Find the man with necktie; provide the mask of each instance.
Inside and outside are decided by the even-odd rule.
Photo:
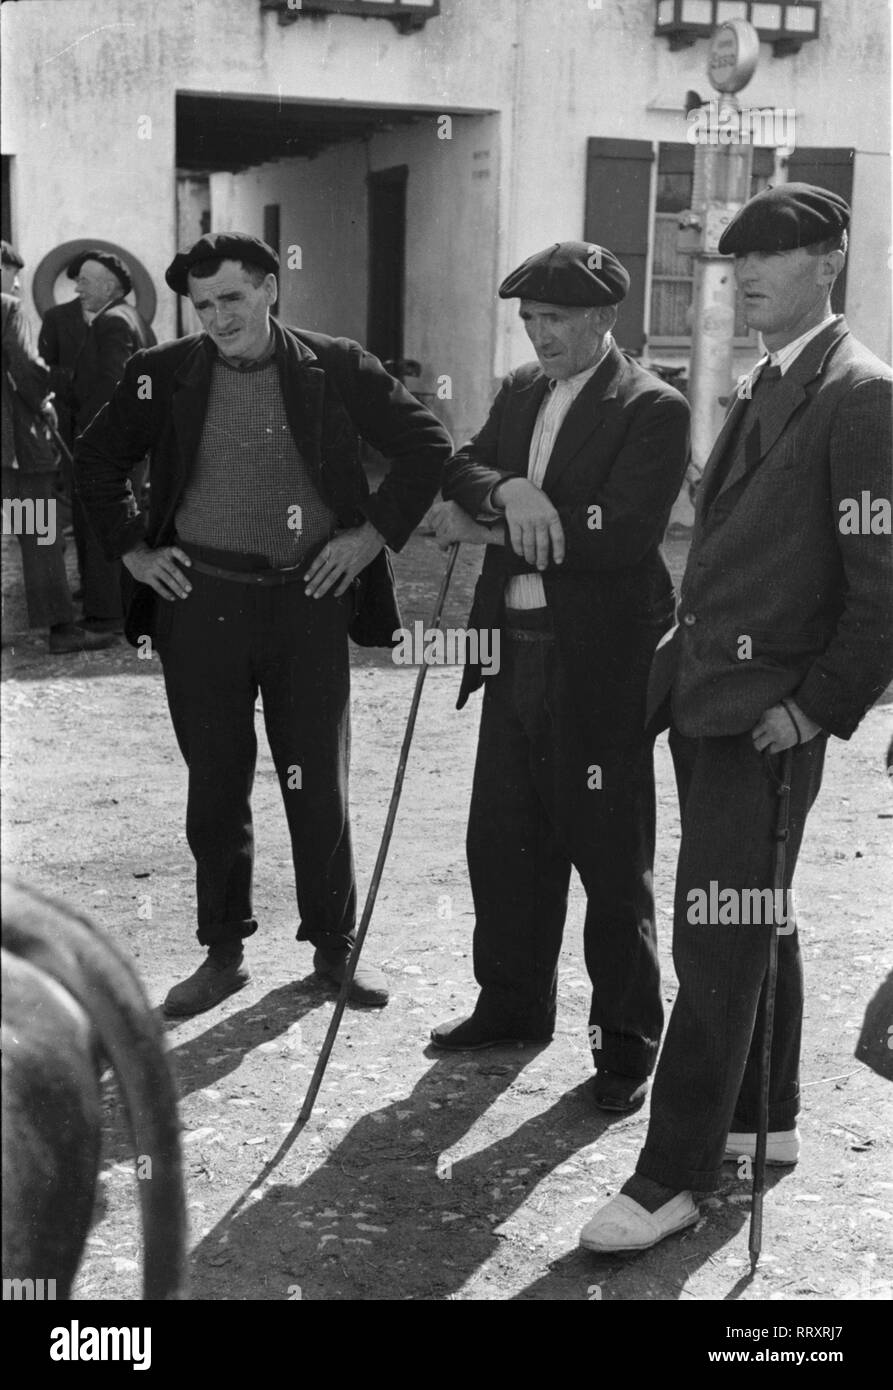
[[[649,1129],[634,1177],[586,1224],[580,1243],[596,1252],[641,1250],[698,1220],[695,1195],[717,1187],[723,1161],[754,1157],[759,1109],[763,987],[770,932],[778,932],[777,986],[769,1084],[768,1163],[795,1164],[799,1154],[799,1057],[803,1004],[800,953],[789,891],[808,813],[819,791],[827,736],[848,739],[893,676],[893,558],[890,541],[891,370],[852,337],[843,316],[831,311],[831,289],[845,262],[850,209],[838,195],[812,185],[791,183],[759,193],[729,222],[718,247],[732,257],[749,325],[761,332],[768,353],[736,398],[705,469],[676,627],[656,654],[648,696],[653,728],[669,726],[683,821],[674,909],[674,958],[680,986],[654,1082]],[[775,835],[781,755],[790,749],[790,805],[784,887],[774,891]]]
[[[458,539],[488,546],[468,626],[500,634],[500,669],[484,678],[480,666],[466,666],[458,704],[483,683],[485,691],[467,838],[468,867],[475,909],[474,966],[480,993],[471,1018],[433,1030],[433,1043],[448,1050],[484,1047],[506,1040],[547,1041],[556,1019],[557,971],[572,867],[577,869],[587,894],[583,949],[592,985],[589,1038],[596,1070],[592,1099],[602,1109],[629,1113],[643,1103],[663,1024],[652,890],[654,835],[653,740],[643,731],[647,674],[656,643],[672,622],[674,590],[659,547],[687,462],[689,411],[683,396],[622,353],[611,333],[630,278],[609,249],[574,241],[555,244],[524,262],[498,288],[501,298],[520,298],[520,315],[538,359],[507,376],[482,431],[447,464],[435,526],[443,545]]]

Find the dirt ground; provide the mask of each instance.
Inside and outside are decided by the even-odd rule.
[[[333,1008],[334,993],[312,975],[311,948],[294,940],[297,916],[287,833],[272,762],[262,746],[254,800],[257,848],[255,909],[262,928],[249,944],[252,984],[211,1013],[165,1027],[180,1093],[191,1235],[191,1293],[199,1300],[873,1300],[890,1298],[893,1272],[893,1089],[853,1059],[865,1004],[891,964],[890,789],[882,766],[891,708],[874,709],[849,745],[831,740],[824,785],[801,856],[796,890],[807,976],[802,1162],[772,1182],[766,1202],[764,1256],[753,1282],[746,1279],[749,1188],[732,1167],[695,1228],[635,1258],[595,1257],[577,1249],[579,1226],[629,1175],[645,1132],[648,1109],[613,1123],[586,1098],[588,985],[581,950],[582,892],[574,887],[562,961],[558,1029],[552,1045],[446,1056],[426,1047],[430,1025],[464,1014],[475,998],[470,951],[472,908],[462,850],[480,703],[456,713],[457,670],[429,671],[395,835],[366,949],[390,976],[393,998],[385,1011],[348,1010],[313,1117],[269,1180],[237,1212],[232,1210],[294,1123]],[[15,544],[4,539],[3,831],[6,868],[89,913],[132,953],[154,1006],[200,959],[192,924],[193,870],[184,835],[185,775],[170,727],[157,659],[143,662],[123,643],[107,653],[50,659],[39,636],[25,633]],[[352,808],[361,896],[374,863],[415,673],[393,667],[387,654],[354,651]],[[108,1083],[101,1199],[74,1296],[81,1300],[138,1298],[141,1248],[133,1166],[120,1104]],[[665,998],[671,1004],[676,988],[669,951],[674,861],[680,824],[665,738],[658,742],[659,840],[656,880]],[[444,564],[431,539],[417,535],[396,562],[406,621],[428,615]],[[478,557],[466,550],[461,555],[445,622],[463,625]],[[684,564],[684,542],[669,546],[675,573]]]

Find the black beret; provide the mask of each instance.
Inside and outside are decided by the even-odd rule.
[[[122,287],[123,293],[128,293],[133,287],[132,277],[128,268],[120,258],[109,252],[97,249],[91,249],[80,253],[69,263],[66,272],[69,279],[76,280],[83,266],[86,261],[95,261],[114,274],[118,279]]]
[[[608,249],[589,242],[579,241],[566,241],[553,245],[529,258],[504,279],[498,290],[499,297],[505,299],[518,297],[544,303],[582,307],[599,307],[618,303],[626,296],[630,282],[628,272]]]
[[[261,269],[266,273],[278,273],[280,263],[278,255],[268,244],[257,238],[244,233],[233,232],[229,233],[206,233],[188,250],[177,254],[165,273],[165,280],[169,287],[177,293],[185,296],[189,294],[187,278],[189,270],[202,262],[217,260],[235,260]]]
[[[846,201],[836,193],[810,184],[795,182],[765,189],[749,200],[732,219],[719,240],[718,249],[721,254],[741,256],[751,252],[776,252],[792,250],[839,236],[850,224],[850,208]]]
[[[0,260],[4,266],[20,269],[24,267],[24,262],[8,241],[3,240],[0,243]]]

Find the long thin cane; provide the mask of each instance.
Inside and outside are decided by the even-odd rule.
[[[419,668],[383,834],[363,911],[331,1021],[299,1115],[299,1121],[304,1122],[310,1117],[334,1044],[374,907],[393,831],[419,705],[428,665],[422,663]],[[458,543],[450,546],[450,553],[429,627],[434,630],[440,627],[443,607],[458,553]]]
[[[769,938],[767,967],[762,990],[763,1014],[763,1030],[761,1053],[759,1114],[754,1165],[749,1246],[751,1276],[755,1273],[762,1245],[763,1203],[765,1180],[765,1165],[769,1119],[769,1089],[778,964],[778,922],[773,920]],[[789,832],[792,750],[788,748],[782,755],[781,776],[776,785],[778,804],[774,835],[775,849],[773,884],[773,901],[776,908],[779,902],[787,904],[785,889],[786,852]],[[779,914],[772,912],[773,919]]]

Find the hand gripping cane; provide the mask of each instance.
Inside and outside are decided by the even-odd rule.
[[[354,945],[349,958],[332,1018],[299,1115],[299,1122],[306,1122],[310,1117],[338,1031],[374,907],[393,831],[419,705],[428,665],[423,662],[419,668],[383,834]],[[443,607],[460,546],[455,542],[450,548],[448,560],[429,627],[436,630],[440,627]]]
[[[763,1031],[761,1049],[759,1113],[754,1166],[749,1244],[751,1275],[755,1273],[762,1245],[762,1228],[766,1149],[769,1121],[769,1088],[778,963],[778,921],[773,920],[769,937],[767,966],[762,989],[763,1017]],[[773,886],[773,902],[776,909],[779,902],[787,904],[785,889],[786,851],[789,832],[792,750],[787,748],[782,755],[780,780],[776,779],[767,756],[767,769],[775,784],[778,803],[774,833],[775,847]],[[774,910],[773,919],[779,915]]]

